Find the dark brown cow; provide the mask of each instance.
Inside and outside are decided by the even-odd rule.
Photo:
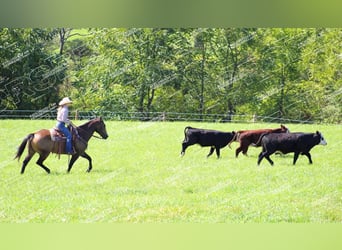
[[[236,156],[237,158],[240,152],[241,152],[245,155],[247,155],[248,148],[251,144],[254,146],[259,146],[261,145],[256,145],[261,135],[269,133],[287,133],[289,132],[288,128],[283,125],[280,125],[280,128],[272,129],[264,129],[250,130],[246,130],[238,131],[235,136],[233,140],[233,141],[237,141],[240,142],[240,146],[236,149]]]

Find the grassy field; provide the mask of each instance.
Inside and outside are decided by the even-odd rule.
[[[26,152],[19,163],[13,159],[16,149],[27,134],[42,128],[51,128],[55,121],[26,121],[0,120],[0,222],[199,222],[327,222],[342,222],[342,125],[316,125],[286,124],[293,132],[298,131],[313,132],[320,130],[329,144],[325,147],[316,145],[311,152],[313,164],[309,165],[306,156],[300,156],[295,166],[292,165],[293,154],[282,156],[272,155],[275,164],[272,168],[265,159],[258,168],[256,163],[260,148],[250,148],[248,157],[241,155],[236,159],[234,154],[237,143],[232,144],[233,149],[226,148],[221,151],[221,159],[216,159],[216,155],[206,158],[209,149],[196,145],[188,148],[184,157],[180,158],[181,144],[184,137],[183,131],[185,126],[190,125],[196,127],[217,129],[226,131],[279,126],[279,124],[236,124],[177,122],[106,122],[109,138],[105,140],[91,139],[87,151],[93,159],[93,171],[87,174],[88,161],[80,158],[75,164],[70,174],[66,173],[68,159],[63,155],[60,160],[53,154],[44,162],[51,170],[50,176],[35,163],[37,155],[30,162],[24,175],[20,175],[21,164]],[[84,122],[77,121],[78,126]]]

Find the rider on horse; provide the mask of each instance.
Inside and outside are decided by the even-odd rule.
[[[68,98],[70,97],[65,97],[59,102],[59,106],[57,114],[57,122],[56,126],[66,137],[66,150],[68,154],[73,154],[74,152],[72,148],[72,136],[70,132],[65,125],[67,124],[68,125],[70,124],[70,120],[68,119],[69,107],[72,103],[72,101]]]

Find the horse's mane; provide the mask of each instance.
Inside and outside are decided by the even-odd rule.
[[[98,118],[95,118],[91,120],[90,120],[87,122],[79,126],[78,127],[82,129],[84,129],[89,128],[92,124],[101,120],[101,117],[96,117]]]

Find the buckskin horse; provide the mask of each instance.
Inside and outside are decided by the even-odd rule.
[[[17,151],[15,158],[19,160],[25,149],[27,144],[28,150],[28,154],[24,160],[22,166],[21,170],[21,174],[23,174],[28,163],[36,152],[40,155],[40,156],[36,163],[41,167],[48,173],[50,173],[50,169],[43,164],[44,160],[48,157],[50,153],[62,154],[66,154],[65,149],[65,140],[57,142],[52,140],[50,130],[46,129],[42,129],[34,133],[32,133],[26,136],[20,145]],[[87,147],[88,142],[95,132],[101,135],[102,139],[107,139],[108,137],[105,124],[102,118],[98,116],[98,118],[93,119],[82,125],[74,128],[76,130],[73,134],[73,145],[76,153],[72,154],[69,164],[67,172],[69,173],[74,163],[80,156],[87,159],[89,162],[89,166],[86,172],[90,172],[92,168],[92,159],[85,151]]]

